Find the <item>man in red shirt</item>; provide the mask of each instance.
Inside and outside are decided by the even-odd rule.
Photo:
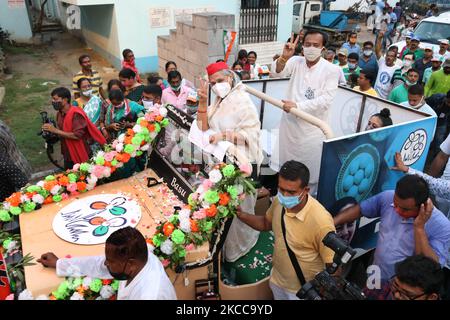
[[[64,169],[71,169],[74,164],[88,161],[92,153],[90,149],[90,145],[96,142],[102,145],[107,142],[101,133],[89,119],[83,110],[71,105],[71,98],[70,91],[66,88],[60,87],[55,89],[51,93],[53,107],[57,112],[57,128],[49,123],[42,125],[42,130],[50,132],[59,136],[61,140],[61,151],[64,158]]]

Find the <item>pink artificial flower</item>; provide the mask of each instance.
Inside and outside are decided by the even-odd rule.
[[[105,162],[106,161],[111,162],[114,158],[117,153],[118,152],[113,151],[111,152],[109,152],[104,155]]]
[[[206,210],[203,208],[193,213],[193,219],[197,220],[201,220],[205,218],[206,218]]]
[[[192,195],[192,200],[197,201],[199,197],[199,194],[196,192],[195,191]]]
[[[163,261],[162,259],[162,264],[164,268],[168,266],[170,263],[169,259],[164,259]]]
[[[191,251],[195,249],[195,245],[191,243],[191,244],[186,245],[185,248],[187,251]]]
[[[73,191],[75,192],[71,192],[71,196],[78,196],[79,194],[79,192],[77,191]]]
[[[77,184],[75,183],[69,183],[67,186],[67,190],[72,193],[76,191],[77,191]]]
[[[204,190],[205,192],[209,190],[214,184],[211,180],[207,179],[205,179],[202,184],[204,188]]]
[[[240,171],[244,173],[244,175],[249,176],[251,175],[252,171],[252,166],[248,164],[243,164],[239,166]]]
[[[145,115],[145,120],[149,122],[154,122],[155,120],[156,115],[155,115],[152,113],[148,113],[146,114]]]
[[[73,166],[73,171],[78,171],[80,167],[80,163],[79,165],[78,163]]]
[[[93,170],[92,173],[95,177],[100,178],[98,179],[102,178],[105,172],[105,168],[103,166],[97,165],[95,165]]]
[[[62,193],[61,195],[63,200],[65,200],[69,198],[69,195],[66,193]]]
[[[117,149],[116,148],[119,142],[117,139],[113,141],[112,146],[113,149]]]
[[[6,300],[14,300],[14,293],[12,293],[8,295],[5,299]]]

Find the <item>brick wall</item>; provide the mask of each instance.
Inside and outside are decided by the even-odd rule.
[[[228,30],[235,31],[235,15],[216,12],[206,12],[192,15],[192,21],[177,22],[176,29],[171,29],[169,36],[158,36],[158,42],[159,74],[165,77],[165,64],[169,61],[175,61],[182,76],[192,82],[197,86],[199,85],[198,77],[205,73],[205,69],[208,64],[224,58],[223,37],[223,31]],[[231,64],[235,61],[238,48],[236,39],[235,45],[227,63]]]

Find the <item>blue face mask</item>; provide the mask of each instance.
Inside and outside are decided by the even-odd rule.
[[[300,204],[301,202],[300,197],[304,194],[302,193],[301,195],[297,196],[284,196],[279,190],[277,196],[279,201],[282,206],[288,209],[291,209]]]

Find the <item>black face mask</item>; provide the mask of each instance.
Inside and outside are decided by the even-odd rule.
[[[60,101],[52,101],[52,105],[53,107],[56,111],[60,111],[63,107],[62,102]]]
[[[125,273],[124,272],[126,268],[128,261],[127,261],[122,271],[123,272],[118,273],[112,272],[107,266],[107,268],[109,272],[113,278],[120,281],[124,281],[128,279],[129,276]]]

